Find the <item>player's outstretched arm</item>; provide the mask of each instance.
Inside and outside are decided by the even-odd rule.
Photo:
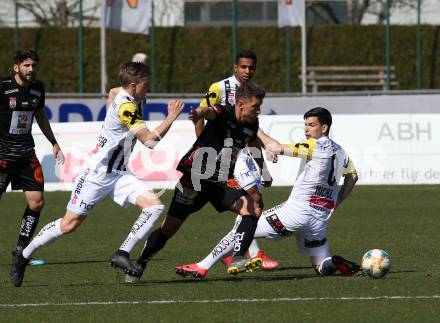
[[[46,114],[43,108],[35,111],[34,115],[37,122],[41,130],[45,136],[51,143],[53,147],[53,156],[55,160],[61,164],[64,164],[65,158],[63,153],[59,145],[56,140],[52,130]]]
[[[260,128],[258,132],[258,137],[262,143],[262,147],[265,149],[267,158],[272,161],[275,162],[273,155],[279,155],[294,156],[294,152],[290,145],[285,144],[281,144],[276,140],[268,135]]]
[[[192,106],[190,109],[189,115],[189,119],[194,123],[198,123],[200,119],[214,120],[216,117],[216,113],[212,107],[206,107],[200,106],[196,109],[195,110]]]
[[[213,83],[209,88],[209,89],[204,98],[201,100],[200,105],[202,107],[211,107],[220,103],[221,101],[222,92],[219,84],[217,83]],[[205,118],[200,118],[197,120],[192,120],[194,124],[195,128],[196,137],[200,137],[198,136],[203,132],[205,124],[204,119]]]
[[[169,130],[172,124],[178,117],[181,113],[183,111],[184,105],[183,101],[177,100],[171,100],[168,105],[168,115],[158,127],[151,131],[145,126],[138,129],[134,134],[144,145],[150,148],[154,148],[155,146]]]
[[[199,137],[202,132],[203,132],[204,128],[204,118],[200,118],[199,120],[193,121],[195,129],[196,137]]]

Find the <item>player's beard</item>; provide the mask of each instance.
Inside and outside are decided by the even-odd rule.
[[[22,72],[22,71],[19,70],[17,73],[17,74],[22,81],[26,83],[29,82],[33,81],[34,79],[34,73],[27,73],[27,74]]]

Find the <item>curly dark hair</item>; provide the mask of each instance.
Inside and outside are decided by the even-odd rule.
[[[38,62],[39,61],[39,57],[36,52],[32,49],[17,49],[15,54],[13,58],[13,63],[18,65],[20,64],[24,61],[28,59],[32,59],[33,61]]]

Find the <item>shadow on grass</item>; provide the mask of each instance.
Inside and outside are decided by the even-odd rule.
[[[282,267],[275,270],[273,270],[273,272],[277,272],[281,271],[292,270],[309,269],[314,269],[310,266],[304,266],[302,267]]]
[[[53,262],[48,262],[43,266],[60,265],[67,265],[74,264],[72,265],[79,264],[90,264],[105,263],[109,263],[109,259],[105,259],[107,260],[90,260],[72,261]],[[155,258],[155,261],[162,261],[167,259],[158,258]],[[134,261],[134,259],[131,260]]]
[[[165,285],[170,284],[174,285],[177,284],[198,284],[202,283],[207,284],[211,283],[224,282],[239,283],[245,281],[268,282],[283,281],[298,280],[314,278],[321,278],[314,274],[287,275],[267,276],[251,276],[248,274],[241,274],[240,276],[219,278],[205,278],[199,279],[190,277],[182,279],[172,280],[142,280],[136,283],[129,285],[138,286]]]
[[[44,267],[48,266],[67,265],[71,265],[94,264],[105,263],[109,263],[109,259],[105,259],[107,260],[87,260],[69,261],[51,262],[47,262],[46,261],[44,265],[28,266],[31,267]],[[12,262],[8,261],[10,262],[0,264],[0,267],[10,267]],[[168,259],[160,258],[156,258],[153,260],[158,261],[163,261]]]
[[[276,273],[282,271],[300,269],[308,269],[311,267],[285,267],[272,271],[268,276],[268,272],[262,275],[258,275],[258,273],[249,274],[244,273],[237,276],[229,276],[222,278],[200,278],[186,277],[182,279],[172,280],[147,280],[149,279],[142,280],[136,283],[127,283],[121,282],[121,284],[137,287],[142,286],[167,285],[168,284],[190,284],[226,282],[236,283],[245,281],[268,282],[285,281],[309,279],[332,279],[344,277],[342,274],[337,274],[329,276],[320,276],[316,274],[312,270],[310,274],[277,275]],[[398,278],[392,276],[407,273],[415,273],[418,271],[412,270],[402,270],[400,271],[390,271],[387,275],[388,279]],[[353,279],[367,277],[366,275],[358,275],[351,277],[345,277],[348,279]]]
[[[323,277],[312,272],[307,274],[275,275],[279,270],[271,272],[268,276],[267,272],[260,275],[257,273],[244,273],[237,276],[227,276],[220,278],[203,278],[199,279],[191,277],[180,279],[160,280],[156,279],[148,280],[148,278],[135,283],[125,283],[124,280],[125,274],[117,270],[115,280],[110,280],[106,283],[98,282],[92,282],[70,283],[59,284],[60,287],[87,287],[110,286],[114,286],[116,284],[129,287],[140,287],[168,285],[203,284],[211,284],[220,282],[231,283],[252,282],[252,281],[260,283],[265,282],[290,281],[294,280],[315,279],[331,279],[340,278],[343,276],[339,274]],[[387,274],[386,279],[398,279],[400,278],[393,276],[408,273],[415,273],[418,271],[412,270],[402,270],[400,271],[392,271]],[[33,280],[29,282],[25,282],[21,288],[33,288],[50,287],[50,284],[33,284]],[[365,275],[358,275],[360,276],[346,277],[346,279],[358,279],[369,278]],[[289,267],[292,269],[301,269],[308,268],[310,267]],[[95,261],[99,263],[103,261]],[[10,288],[14,288],[11,284]]]

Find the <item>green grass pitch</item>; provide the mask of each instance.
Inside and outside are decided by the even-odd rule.
[[[6,193],[0,202],[1,218],[0,241],[0,322],[355,322],[438,322],[440,303],[439,228],[440,186],[359,186],[334,215],[329,226],[329,239],[332,252],[359,261],[365,251],[379,247],[390,253],[392,269],[384,279],[374,280],[367,277],[318,277],[310,267],[309,259],[298,255],[294,238],[288,238],[277,243],[260,240],[260,244],[269,256],[280,261],[280,269],[272,272],[259,271],[230,277],[222,263],[215,266],[204,279],[182,278],[174,273],[174,267],[201,259],[232,226],[235,216],[231,213],[217,214],[210,205],[191,216],[178,233],[149,264],[141,282],[135,285],[123,284],[123,275],[108,265],[107,259],[120,245],[138,214],[136,207],[123,209],[109,200],[102,201],[77,231],[40,250],[35,256],[47,260],[47,264],[40,267],[28,267],[22,288],[14,288],[9,280],[11,253],[15,245],[25,201],[22,193]],[[66,192],[46,193],[46,204],[37,231],[46,223],[63,215],[68,197]],[[271,207],[287,199],[290,188],[270,188],[264,194],[266,207]],[[171,192],[167,192],[162,198],[164,204],[169,205]],[[139,254],[140,246],[133,254]]]

